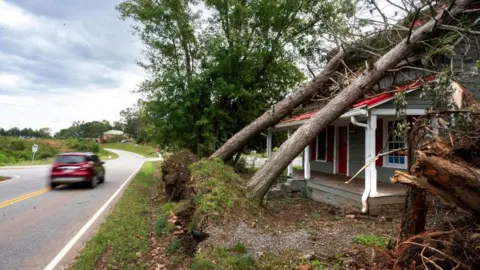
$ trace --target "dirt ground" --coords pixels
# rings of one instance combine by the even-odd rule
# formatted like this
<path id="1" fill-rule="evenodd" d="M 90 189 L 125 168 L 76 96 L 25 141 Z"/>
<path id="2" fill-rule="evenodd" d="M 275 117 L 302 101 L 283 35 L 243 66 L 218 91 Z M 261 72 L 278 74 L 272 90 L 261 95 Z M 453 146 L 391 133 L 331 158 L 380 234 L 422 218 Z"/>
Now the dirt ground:
<path id="1" fill-rule="evenodd" d="M 212 247 L 221 247 L 228 248 L 240 243 L 246 247 L 248 253 L 258 261 L 262 261 L 267 254 L 274 254 L 290 266 L 275 269 L 292 269 L 292 260 L 295 268 L 303 262 L 314 260 L 322 262 L 327 269 L 384 269 L 383 265 L 391 265 L 391 258 L 386 250 L 395 246 L 396 235 L 400 225 L 403 209 L 402 205 L 384 207 L 374 216 L 367 216 L 350 210 L 338 208 L 306 198 L 284 198 L 271 199 L 265 206 L 254 213 L 245 211 L 245 209 L 232 207 L 231 213 L 225 214 L 225 219 L 220 225 L 212 222 L 203 230 L 211 236 L 197 246 L 197 253 Z M 160 239 L 152 233 L 152 252 L 147 260 L 149 269 L 188 269 L 190 258 L 179 253 L 169 254 L 168 250 L 174 235 L 165 235 Z M 427 230 L 441 228 L 447 222 L 453 222 L 465 216 L 461 212 L 436 204 L 430 204 L 427 219 L 428 225 Z M 381 248 L 371 245 L 355 243 L 354 237 L 371 236 L 384 239 L 385 245 Z M 172 268 L 168 265 L 177 265 Z"/>
<path id="2" fill-rule="evenodd" d="M 210 245 L 224 247 L 232 246 L 239 242 L 244 244 L 257 259 L 267 252 L 279 252 L 290 251 L 298 253 L 299 258 L 309 258 L 314 257 L 320 261 L 346 265 L 356 263 L 356 268 L 364 266 L 368 268 L 375 264 L 378 257 L 376 253 L 381 252 L 378 248 L 360 245 L 353 242 L 354 237 L 362 235 L 372 235 L 386 239 L 387 248 L 394 245 L 402 214 L 402 206 L 393 206 L 385 207 L 377 216 L 367 216 L 337 208 L 305 198 L 284 198 L 268 202 L 265 213 L 255 221 L 251 221 L 248 217 L 244 217 L 234 222 L 217 227 L 212 227 L 205 229 L 211 236 L 204 242 L 200 244 L 199 248 L 206 248 Z M 436 205 L 430 205 L 428 229 L 438 227 L 448 220 L 455 220 L 459 218 L 459 213 Z"/>

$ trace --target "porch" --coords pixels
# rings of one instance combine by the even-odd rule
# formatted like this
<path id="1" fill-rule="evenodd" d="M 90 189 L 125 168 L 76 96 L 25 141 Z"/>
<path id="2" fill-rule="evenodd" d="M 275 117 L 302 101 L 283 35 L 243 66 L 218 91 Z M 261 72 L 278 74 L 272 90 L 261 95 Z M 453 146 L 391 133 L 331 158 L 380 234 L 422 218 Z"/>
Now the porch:
<path id="1" fill-rule="evenodd" d="M 343 207 L 348 206 L 359 210 L 362 203 L 362 198 L 365 188 L 365 179 L 355 178 L 350 182 L 346 183 L 350 178 L 344 175 L 326 173 L 315 171 L 311 171 L 310 179 L 304 179 L 304 170 L 294 170 L 293 175 L 289 181 L 304 183 L 306 194 L 311 199 L 339 207 Z M 371 211 L 383 205 L 404 204 L 406 189 L 403 185 L 395 185 L 383 182 L 377 182 L 377 193 L 369 196 L 368 203 Z"/>

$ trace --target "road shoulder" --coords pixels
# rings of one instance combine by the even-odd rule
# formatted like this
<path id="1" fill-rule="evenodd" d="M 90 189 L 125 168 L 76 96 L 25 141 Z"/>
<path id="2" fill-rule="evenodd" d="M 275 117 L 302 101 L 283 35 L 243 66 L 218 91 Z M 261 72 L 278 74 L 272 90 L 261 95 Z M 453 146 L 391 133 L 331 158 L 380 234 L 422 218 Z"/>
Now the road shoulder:
<path id="1" fill-rule="evenodd" d="M 127 268 L 142 269 L 146 266 L 138 258 L 147 253 L 149 249 L 150 220 L 151 206 L 149 203 L 151 194 L 150 193 L 151 187 L 156 180 L 152 176 L 157 163 L 145 162 L 141 169 L 133 179 L 125 190 L 123 195 L 119 200 L 98 231 L 86 244 L 84 248 L 79 252 L 74 261 L 70 266 L 70 269 L 101 269 L 108 268 L 108 265 L 113 265 L 122 269 Z"/>

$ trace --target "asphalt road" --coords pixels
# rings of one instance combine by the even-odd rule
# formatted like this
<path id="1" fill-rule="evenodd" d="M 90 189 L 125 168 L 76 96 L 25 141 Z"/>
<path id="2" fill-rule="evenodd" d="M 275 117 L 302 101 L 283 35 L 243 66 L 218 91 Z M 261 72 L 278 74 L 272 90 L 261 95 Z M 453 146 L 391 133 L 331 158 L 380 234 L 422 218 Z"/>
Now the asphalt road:
<path id="1" fill-rule="evenodd" d="M 0 175 L 12 176 L 16 178 L 0 183 L 0 269 L 44 269 L 79 231 L 112 196 L 120 187 L 142 164 L 144 158 L 129 152 L 114 150 L 120 157 L 114 160 L 106 161 L 106 176 L 105 183 L 98 185 L 95 189 L 79 186 L 68 186 L 50 190 L 47 185 L 47 177 L 50 167 L 4 169 L 0 168 Z M 108 211 L 105 211 L 93 225 L 79 240 L 59 263 L 56 269 L 61 269 L 71 261 L 76 253 L 94 232 Z M 106 209 L 111 209 L 122 193 L 119 194 Z"/>

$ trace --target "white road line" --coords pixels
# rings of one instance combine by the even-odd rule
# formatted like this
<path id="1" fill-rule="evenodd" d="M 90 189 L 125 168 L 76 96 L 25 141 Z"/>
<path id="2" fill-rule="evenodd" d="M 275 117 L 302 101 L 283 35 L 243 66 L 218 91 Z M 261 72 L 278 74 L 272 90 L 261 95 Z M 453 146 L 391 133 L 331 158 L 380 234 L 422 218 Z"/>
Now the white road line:
<path id="1" fill-rule="evenodd" d="M 120 192 L 141 169 L 145 161 L 142 161 L 140 165 L 134 173 L 126 180 L 108 200 L 77 233 L 55 257 L 43 270 L 53 270 L 63 258 L 70 250 L 83 235 L 93 224 L 100 216 L 106 209 L 113 200 Z"/>

